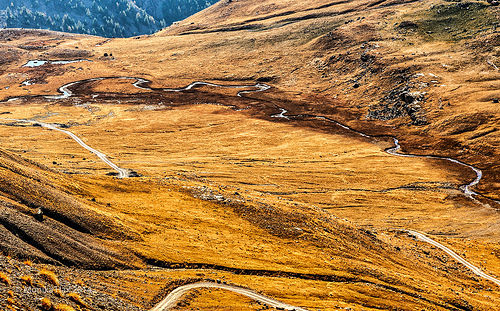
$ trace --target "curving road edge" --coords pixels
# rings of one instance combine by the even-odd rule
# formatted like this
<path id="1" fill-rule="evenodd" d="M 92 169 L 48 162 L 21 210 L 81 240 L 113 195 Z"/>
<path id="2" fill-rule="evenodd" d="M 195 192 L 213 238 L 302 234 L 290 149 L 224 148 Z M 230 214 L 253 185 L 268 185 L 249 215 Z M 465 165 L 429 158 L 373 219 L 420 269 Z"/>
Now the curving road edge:
<path id="1" fill-rule="evenodd" d="M 224 284 L 209 282 L 198 282 L 178 287 L 169 294 L 163 300 L 149 311 L 164 311 L 169 310 L 177 305 L 180 299 L 189 291 L 202 288 L 209 288 L 226 290 L 245 296 L 268 306 L 284 310 L 306 311 L 308 310 L 302 308 L 293 306 L 268 297 L 246 288 Z"/>
<path id="2" fill-rule="evenodd" d="M 5 120 L 19 122 L 30 123 L 35 124 L 47 129 L 57 131 L 63 133 L 67 135 L 75 141 L 81 146 L 90 152 L 94 154 L 103 162 L 113 169 L 118 173 L 117 177 L 121 179 L 129 177 L 130 175 L 128 170 L 121 168 L 108 159 L 107 155 L 93 148 L 86 144 L 83 140 L 73 133 L 69 131 L 62 129 L 58 127 L 54 124 L 45 123 L 33 120 L 15 119 L 0 119 Z"/>
<path id="3" fill-rule="evenodd" d="M 77 81 L 65 84 L 58 89 L 59 95 L 41 95 L 18 97 L 14 97 L 0 102 L 1 103 L 5 103 L 18 100 L 22 98 L 28 98 L 41 97 L 50 100 L 61 100 L 69 98 L 74 95 L 70 88 L 76 85 L 88 82 L 101 81 L 108 79 L 117 79 L 136 80 L 132 85 L 139 89 L 154 91 L 175 92 L 179 92 L 188 91 L 198 86 L 206 86 L 226 88 L 237 89 L 255 88 L 255 90 L 244 90 L 237 93 L 238 98 L 243 96 L 241 95 L 257 92 L 262 92 L 271 88 L 271 86 L 261 83 L 257 83 L 253 85 L 225 85 L 198 81 L 192 83 L 185 87 L 177 88 L 152 88 L 148 86 L 151 82 L 150 80 L 133 77 L 122 76 L 118 77 L 100 77 Z M 33 120 L 15 119 L 7 119 L 13 121 L 31 123 L 39 125 L 44 128 L 61 132 L 69 136 L 84 148 L 97 156 L 98 158 L 117 172 L 120 179 L 130 177 L 130 172 L 127 170 L 119 167 L 107 158 L 105 154 L 87 145 L 77 136 L 71 132 L 60 128 L 53 124 L 44 123 Z"/>
<path id="4" fill-rule="evenodd" d="M 38 124 L 44 128 L 61 132 L 69 136 L 74 140 L 81 146 L 90 152 L 94 154 L 103 162 L 109 166 L 113 169 L 118 173 L 117 177 L 121 179 L 129 177 L 129 171 L 125 169 L 119 167 L 111 161 L 108 158 L 105 154 L 89 146 L 80 139 L 80 138 L 70 131 L 64 130 L 52 124 L 43 123 L 39 122 L 35 122 L 33 123 Z"/>
<path id="5" fill-rule="evenodd" d="M 428 243 L 442 250 L 469 269 L 475 274 L 494 283 L 500 287 L 500 280 L 496 278 L 485 273 L 479 268 L 467 261 L 449 248 L 434 240 L 421 233 L 411 230 L 400 230 L 406 232 L 418 240 Z"/>

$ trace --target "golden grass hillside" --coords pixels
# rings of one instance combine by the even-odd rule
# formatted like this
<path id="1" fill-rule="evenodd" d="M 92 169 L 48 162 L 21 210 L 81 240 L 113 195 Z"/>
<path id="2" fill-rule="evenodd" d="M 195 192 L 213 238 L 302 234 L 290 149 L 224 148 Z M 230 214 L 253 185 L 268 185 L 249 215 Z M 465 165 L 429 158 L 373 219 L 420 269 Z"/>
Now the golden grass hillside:
<path id="1" fill-rule="evenodd" d="M 59 280 L 73 279 L 102 295 L 116 299 L 108 309 L 150 308 L 179 284 L 191 280 L 219 280 L 249 288 L 306 309 L 337 310 L 342 307 L 357 310 L 494 310 L 500 298 L 494 284 L 482 279 L 440 251 L 399 231 L 409 229 L 425 232 L 488 273 L 499 277 L 498 180 L 498 7 L 479 1 L 256 1 L 243 0 L 222 2 L 155 35 L 124 39 L 112 39 L 30 30 L 0 30 L 0 52 L 3 57 L 0 80 L 2 102 L 0 106 L 0 218 L 0 246 L 4 253 L 49 264 Z M 179 309 L 259 309 L 253 301 L 219 290 L 200 290 L 183 297 Z M 466 197 L 460 187 L 477 177 L 469 167 L 441 159 L 399 157 L 386 152 L 394 143 L 389 135 L 398 136 L 404 152 L 455 158 L 480 168 L 484 174 L 474 199 Z M 112 168 L 66 133 L 71 133 L 121 168 L 134 173 L 132 178 L 119 179 Z M 162 88 L 184 87 L 195 81 L 210 81 L 225 85 L 247 85 L 240 89 L 200 86 L 175 93 Z M 79 58 L 87 61 L 64 65 L 50 64 L 32 68 L 23 66 L 30 60 L 70 60 Z M 81 81 L 68 87 L 73 95 L 67 98 L 51 98 L 63 84 Z M 264 92 L 237 93 L 255 90 L 254 83 L 265 83 L 272 87 Z M 58 295 L 50 295 L 51 301 L 76 306 L 80 300 L 57 300 Z M 9 285 L 0 285 L 0 297 L 10 298 Z M 123 77 L 145 78 L 152 82 L 133 86 L 136 80 Z M 36 300 L 27 300 L 21 308 L 33 308 Z M 41 127 L 41 123 L 54 125 L 66 132 Z M 6 264 L 3 273 L 11 279 L 11 267 Z M 90 308 L 100 307 L 98 303 L 85 299 Z M 334 120 L 370 136 L 339 126 Z"/>

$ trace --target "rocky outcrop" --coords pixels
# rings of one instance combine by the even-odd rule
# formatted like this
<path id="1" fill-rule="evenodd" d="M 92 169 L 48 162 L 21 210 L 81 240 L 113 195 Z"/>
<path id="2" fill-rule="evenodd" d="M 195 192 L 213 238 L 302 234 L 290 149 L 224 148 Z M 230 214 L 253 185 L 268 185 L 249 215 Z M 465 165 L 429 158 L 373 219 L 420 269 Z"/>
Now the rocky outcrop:
<path id="1" fill-rule="evenodd" d="M 411 120 L 411 124 L 416 125 L 426 125 L 428 122 L 425 116 L 425 112 L 420 104 L 425 100 L 425 93 L 421 92 L 410 92 L 407 87 L 403 87 L 391 91 L 387 96 L 383 98 L 381 103 L 370 105 L 367 117 L 368 119 L 387 120 L 392 120 L 392 119 L 409 117 Z"/>
<path id="2" fill-rule="evenodd" d="M 0 255 L 0 310 L 96 310 L 137 311 L 142 309 L 122 298 L 108 294 L 105 289 L 98 287 L 90 287 L 81 280 L 94 279 L 100 277 L 102 272 L 94 271 L 77 271 L 61 267 L 38 264 L 27 261 L 21 262 L 15 259 Z M 47 278 L 47 274 L 53 277 Z"/>

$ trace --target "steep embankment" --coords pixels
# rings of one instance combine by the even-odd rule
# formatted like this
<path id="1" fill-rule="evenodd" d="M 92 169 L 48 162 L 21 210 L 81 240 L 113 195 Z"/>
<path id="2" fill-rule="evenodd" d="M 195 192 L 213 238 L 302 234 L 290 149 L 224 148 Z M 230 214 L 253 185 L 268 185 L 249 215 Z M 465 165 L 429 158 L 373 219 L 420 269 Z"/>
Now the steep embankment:
<path id="1" fill-rule="evenodd" d="M 132 251 L 150 265 L 183 271 L 213 271 L 231 273 L 231 279 L 240 276 L 265 278 L 264 284 L 274 284 L 277 280 L 292 279 L 299 283 L 319 282 L 339 284 L 339 288 L 333 301 L 340 299 L 348 304 L 384 308 L 390 308 L 401 302 L 400 294 L 408 307 L 430 307 L 445 309 L 466 305 L 451 299 L 446 292 L 440 291 L 434 283 L 468 287 L 468 292 L 460 297 L 468 302 L 479 284 L 468 276 L 468 271 L 460 266 L 456 272 L 450 272 L 447 264 L 439 263 L 439 254 L 429 252 L 429 258 L 424 261 L 418 260 L 421 249 L 409 249 L 395 245 L 391 240 L 386 242 L 369 230 L 362 230 L 313 206 L 301 206 L 293 202 L 284 203 L 281 199 L 266 202 L 265 198 L 254 199 L 250 196 L 227 192 L 218 195 L 198 185 L 195 180 L 187 184 L 195 196 L 205 200 L 224 203 L 207 203 L 180 192 L 178 188 L 158 182 L 153 176 L 136 181 L 130 180 L 123 183 L 115 179 L 77 178 L 72 193 L 94 198 L 98 205 L 94 208 L 106 210 L 116 221 L 100 220 L 111 228 L 123 229 L 122 222 L 130 231 L 142 233 L 140 239 L 121 238 L 120 246 Z M 148 123 L 158 119 L 147 113 L 160 114 L 178 121 L 181 116 L 195 123 L 188 126 L 177 123 L 176 128 L 187 128 L 179 132 L 185 145 L 196 146 L 192 139 L 201 137 L 197 133 L 189 134 L 194 128 L 205 128 L 203 118 L 210 118 L 208 128 L 216 124 L 229 124 L 227 138 L 248 131 L 254 135 L 265 135 L 267 139 L 272 135 L 288 133 L 290 141 L 303 141 L 314 138 L 316 142 L 333 140 L 339 144 L 331 152 L 338 152 L 342 145 L 354 146 L 364 152 L 380 153 L 392 158 L 370 143 L 338 135 L 316 133 L 312 130 L 299 128 L 293 130 L 287 125 L 236 115 L 234 111 L 256 100 L 245 96 L 266 87 L 245 86 L 246 90 L 234 86 L 226 88 L 211 84 L 212 91 L 204 90 L 209 86 L 198 83 L 178 89 L 166 88 L 150 89 L 144 94 L 93 93 L 95 89 L 118 87 L 113 84 L 123 80 L 134 90 L 139 86 L 146 90 L 145 81 L 140 84 L 127 78 L 93 79 L 71 84 L 64 92 L 73 96 L 57 97 L 58 103 L 51 106 L 52 113 L 44 116 L 74 125 L 72 131 L 79 132 L 82 123 L 66 119 L 81 117 L 81 110 L 67 104 L 98 96 L 97 102 L 90 111 L 113 108 L 116 114 L 105 118 L 106 128 L 122 131 L 114 122 L 123 122 L 127 129 L 136 126 L 125 117 L 143 118 L 139 126 L 151 125 L 152 133 L 147 127 L 135 132 L 142 137 L 151 135 L 159 127 L 158 139 L 169 128 Z M 50 95 L 24 98 L 21 105 L 10 102 L 6 107 L 14 116 L 46 109 L 46 104 L 56 97 Z M 311 297 L 308 288 L 293 305 L 314 307 L 319 303 L 317 298 Z M 170 111 L 139 109 L 143 104 L 150 104 L 152 99 L 169 102 Z M 49 132 L 36 128 L 16 128 L 17 122 L 7 123 L 1 125 L 16 133 L 22 131 Z M 307 170 L 315 168 L 315 164 L 305 152 L 302 158 L 288 158 L 294 161 L 313 164 Z M 363 297 L 363 293 L 373 287 L 377 288 L 376 299 Z M 195 111 L 200 105 L 207 109 L 227 109 L 227 113 Z M 195 104 L 200 100 L 215 99 L 220 103 Z M 433 290 L 420 291 L 417 284 L 425 283 Z M 491 304 L 488 298 L 474 305 L 485 307 Z M 186 180 L 174 178 L 174 185 L 183 185 Z M 118 100 L 133 100 L 132 104 L 118 104 Z M 91 131 L 103 129 L 88 122 Z M 278 145 L 278 156 L 283 156 L 285 151 Z M 267 147 L 267 156 L 271 156 L 268 140 L 264 140 Z M 263 110 L 277 113 L 277 108 L 269 107 Z M 91 206 L 78 206 L 83 211 L 90 210 Z M 232 132 L 236 122 L 240 125 L 236 133 Z M 48 184 L 59 185 L 58 181 L 48 180 Z M 196 102 L 186 107 L 186 99 Z M 279 292 L 270 296 L 279 298 L 283 293 Z M 223 153 L 222 163 L 230 153 Z M 233 172 L 235 180 L 243 177 Z M 218 128 L 216 132 L 219 136 L 224 128 Z M 75 150 L 83 149 L 71 142 Z M 216 93 L 232 91 L 233 95 Z M 55 149 L 61 143 L 54 139 Z M 209 147 L 205 146 L 201 149 L 205 154 Z M 234 146 L 241 149 L 239 140 Z M 125 139 L 133 137 L 130 132 Z M 97 138 L 95 134 L 85 136 Z M 38 232 L 27 228 L 27 232 Z M 448 280 L 452 274 L 454 282 Z M 39 152 L 47 150 L 42 146 Z M 57 152 L 55 159 L 60 160 Z M 38 189 L 39 183 L 32 188 Z"/>
<path id="2" fill-rule="evenodd" d="M 27 258 L 35 258 L 43 262 L 60 263 L 89 268 L 104 269 L 133 266 L 133 261 L 113 250 L 112 245 L 101 241 L 98 237 L 121 239 L 133 238 L 134 236 L 111 219 L 95 211 L 92 207 L 78 200 L 71 191 L 71 187 L 63 186 L 70 183 L 67 179 L 33 163 L 4 151 L 0 151 L 0 178 L 1 182 L 0 191 L 0 201 L 1 211 L 0 216 L 1 246 L 4 253 L 10 254 Z"/>

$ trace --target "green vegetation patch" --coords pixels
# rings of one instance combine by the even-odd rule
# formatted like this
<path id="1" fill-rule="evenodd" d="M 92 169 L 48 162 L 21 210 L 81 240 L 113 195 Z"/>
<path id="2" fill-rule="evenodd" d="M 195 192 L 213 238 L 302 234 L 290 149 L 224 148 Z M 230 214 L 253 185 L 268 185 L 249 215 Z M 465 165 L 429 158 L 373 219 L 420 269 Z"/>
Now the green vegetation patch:
<path id="1" fill-rule="evenodd" d="M 436 5 L 432 6 L 429 10 L 406 16 L 402 22 L 395 26 L 408 35 L 414 34 L 420 36 L 429 41 L 457 41 L 474 37 L 480 33 L 496 29 L 499 23 L 498 16 L 498 7 L 491 6 L 483 2 L 458 2 Z"/>
<path id="2" fill-rule="evenodd" d="M 127 37 L 153 33 L 177 21 L 182 20 L 191 15 L 202 10 L 216 2 L 216 0 L 14 0 L 0 0 L 0 27 L 15 28 L 24 28 L 47 29 L 75 33 L 82 33 L 110 37 Z"/>

